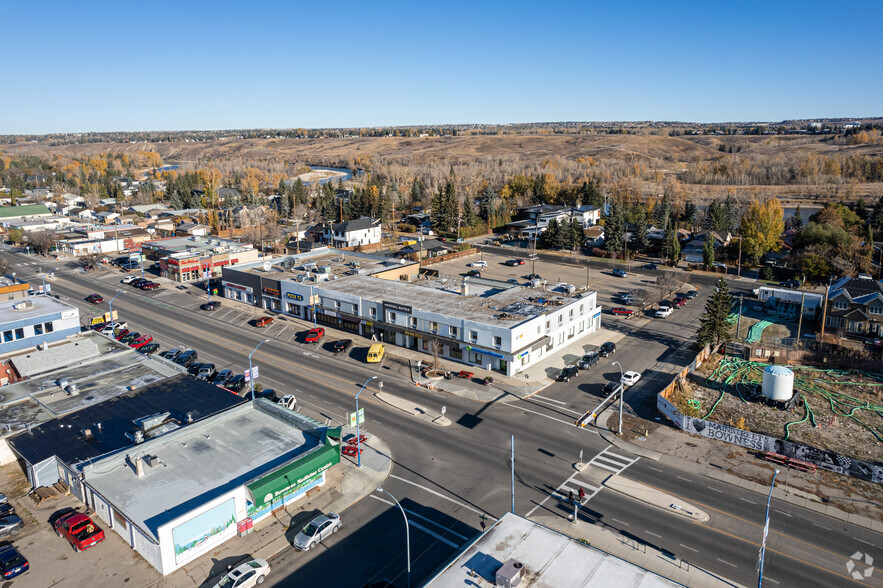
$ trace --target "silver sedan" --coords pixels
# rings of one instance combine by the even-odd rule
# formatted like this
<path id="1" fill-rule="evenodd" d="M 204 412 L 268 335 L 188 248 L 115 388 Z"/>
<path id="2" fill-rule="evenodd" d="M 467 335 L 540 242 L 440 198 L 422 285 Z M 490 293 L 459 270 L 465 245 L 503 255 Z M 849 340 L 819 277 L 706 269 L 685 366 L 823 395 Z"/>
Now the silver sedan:
<path id="1" fill-rule="evenodd" d="M 322 515 L 318 515 L 297 534 L 293 541 L 293 546 L 298 549 L 305 551 L 310 549 L 330 535 L 337 532 L 340 528 L 342 523 L 339 515 L 332 512 Z"/>

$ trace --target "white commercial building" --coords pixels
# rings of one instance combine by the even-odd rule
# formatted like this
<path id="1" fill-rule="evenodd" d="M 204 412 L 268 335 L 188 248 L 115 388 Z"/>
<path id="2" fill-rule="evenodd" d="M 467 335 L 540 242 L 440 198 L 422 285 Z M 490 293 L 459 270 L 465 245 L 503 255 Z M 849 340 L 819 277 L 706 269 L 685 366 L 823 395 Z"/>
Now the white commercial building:
<path id="1" fill-rule="evenodd" d="M 600 328 L 601 309 L 597 304 L 597 293 L 592 291 L 564 294 L 484 278 L 446 279 L 418 275 L 419 264 L 362 254 L 328 250 L 283 258 L 266 265 L 258 263 L 223 270 L 223 282 L 226 296 L 294 316 L 365 336 L 381 342 L 419 350 L 431 355 L 436 342 L 441 357 L 509 375 L 523 371 L 559 348 L 575 343 Z"/>

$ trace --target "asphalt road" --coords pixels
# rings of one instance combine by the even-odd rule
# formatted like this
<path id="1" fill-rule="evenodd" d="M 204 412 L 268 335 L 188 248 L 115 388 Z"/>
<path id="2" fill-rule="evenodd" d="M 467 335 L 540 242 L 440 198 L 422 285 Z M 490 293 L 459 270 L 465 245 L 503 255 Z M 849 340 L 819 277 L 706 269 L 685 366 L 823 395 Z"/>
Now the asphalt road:
<path id="1" fill-rule="evenodd" d="M 270 333 L 273 337 L 253 355 L 264 385 L 295 394 L 307 415 L 341 422 L 353 408 L 353 397 L 366 378 L 378 374 L 385 391 L 417 400 L 429 406 L 445 405 L 454 425 L 439 429 L 381 405 L 369 394 L 362 394 L 359 405 L 366 408 L 369 431 L 387 440 L 395 460 L 392 475 L 382 486 L 402 503 L 411 520 L 411 584 L 417 585 L 490 522 L 510 509 L 510 475 L 508 455 L 511 434 L 515 436 L 515 511 L 522 515 L 539 508 L 564 515 L 565 505 L 553 493 L 574 474 L 572 466 L 583 449 L 587 460 L 608 447 L 594 430 L 573 427 L 574 418 L 597 403 L 596 389 L 605 380 L 618 378 L 619 369 L 605 362 L 568 384 L 556 383 L 526 401 L 509 404 L 482 405 L 411 385 L 403 368 L 390 361 L 374 366 L 299 343 L 295 335 L 309 325 L 289 319 L 278 321 L 273 333 L 248 326 L 248 320 L 262 311 L 205 313 L 196 309 L 206 298 L 171 286 L 150 294 L 119 284 L 118 272 L 87 274 L 61 268 L 52 282 L 54 293 L 85 311 L 105 312 L 107 304 L 94 309 L 83 298 L 94 291 L 109 299 L 117 289 L 125 291 L 112 304 L 129 326 L 152 335 L 164 348 L 183 345 L 199 350 L 200 359 L 241 372 L 248 367 L 247 354 Z M 665 548 L 685 560 L 742 583 L 753 584 L 765 506 L 759 495 L 683 471 L 662 469 L 656 463 L 638 459 L 621 474 L 686 498 L 712 513 L 708 524 L 694 524 L 604 489 L 591 497 L 584 514 L 647 543 Z M 401 515 L 384 494 L 368 497 L 344 513 L 344 531 L 311 553 L 283 552 L 271 562 L 275 569 L 268 582 L 282 584 L 295 573 L 298 581 L 313 585 L 358 586 L 385 578 L 405 586 L 404 525 Z M 868 531 L 774 500 L 773 510 L 786 513 L 772 518 L 765 573 L 770 585 L 832 586 L 852 584 L 844 565 L 854 551 L 880 546 L 880 537 Z M 604 314 L 604 327 L 622 330 L 626 335 L 612 359 L 643 373 L 643 379 L 625 396 L 628 402 L 653 395 L 657 364 L 671 357 L 692 338 L 703 301 L 697 299 L 665 320 L 619 319 Z M 13 254 L 19 278 L 34 275 L 33 257 Z"/>

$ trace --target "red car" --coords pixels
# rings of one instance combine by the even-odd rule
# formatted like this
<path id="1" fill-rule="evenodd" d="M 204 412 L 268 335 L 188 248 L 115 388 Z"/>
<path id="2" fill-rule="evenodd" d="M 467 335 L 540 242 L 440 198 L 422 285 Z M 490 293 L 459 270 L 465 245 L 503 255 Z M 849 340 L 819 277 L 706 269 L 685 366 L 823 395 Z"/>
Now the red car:
<path id="1" fill-rule="evenodd" d="M 89 302 L 93 304 L 97 304 L 105 302 L 104 301 L 103 297 L 97 294 L 89 294 L 85 299 Z"/>
<path id="2" fill-rule="evenodd" d="M 622 307 L 615 307 L 611 309 L 612 314 L 617 315 L 631 316 L 634 312 L 633 310 Z"/>
<path id="3" fill-rule="evenodd" d="M 153 340 L 152 336 L 146 335 L 136 339 L 129 343 L 130 348 L 138 349 L 152 342 Z"/>
<path id="4" fill-rule="evenodd" d="M 143 290 L 151 290 L 151 291 L 159 288 L 161 286 L 158 284 L 153 282 L 149 282 L 138 287 Z"/>
<path id="5" fill-rule="evenodd" d="M 273 317 L 265 316 L 260 318 L 255 321 L 255 327 L 268 327 L 273 321 Z"/>
<path id="6" fill-rule="evenodd" d="M 54 524 L 54 528 L 57 535 L 65 537 L 77 552 L 85 550 L 104 540 L 105 537 L 104 532 L 98 525 L 94 523 L 90 517 L 80 512 L 71 512 L 60 517 Z"/>
<path id="7" fill-rule="evenodd" d="M 119 331 L 118 331 L 115 337 L 115 339 L 119 341 L 121 339 L 125 336 L 129 334 L 131 332 L 127 329 L 123 329 Z"/>
<path id="8" fill-rule="evenodd" d="M 679 308 L 686 304 L 686 298 L 680 297 L 676 298 L 675 298 L 672 304 L 673 308 Z"/>
<path id="9" fill-rule="evenodd" d="M 305 342 L 310 343 L 317 343 L 321 340 L 325 333 L 325 329 L 320 327 L 316 328 L 310 329 L 307 334 L 305 338 Z"/>

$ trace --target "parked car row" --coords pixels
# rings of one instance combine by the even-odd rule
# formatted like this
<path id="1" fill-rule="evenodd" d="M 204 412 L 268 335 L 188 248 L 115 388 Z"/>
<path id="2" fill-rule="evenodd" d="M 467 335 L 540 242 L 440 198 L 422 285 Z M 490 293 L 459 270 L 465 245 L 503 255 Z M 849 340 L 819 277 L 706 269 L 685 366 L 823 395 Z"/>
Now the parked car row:
<path id="1" fill-rule="evenodd" d="M 122 283 L 145 290 L 155 290 L 160 288 L 160 285 L 148 279 L 130 275 L 125 277 L 121 281 Z"/>

